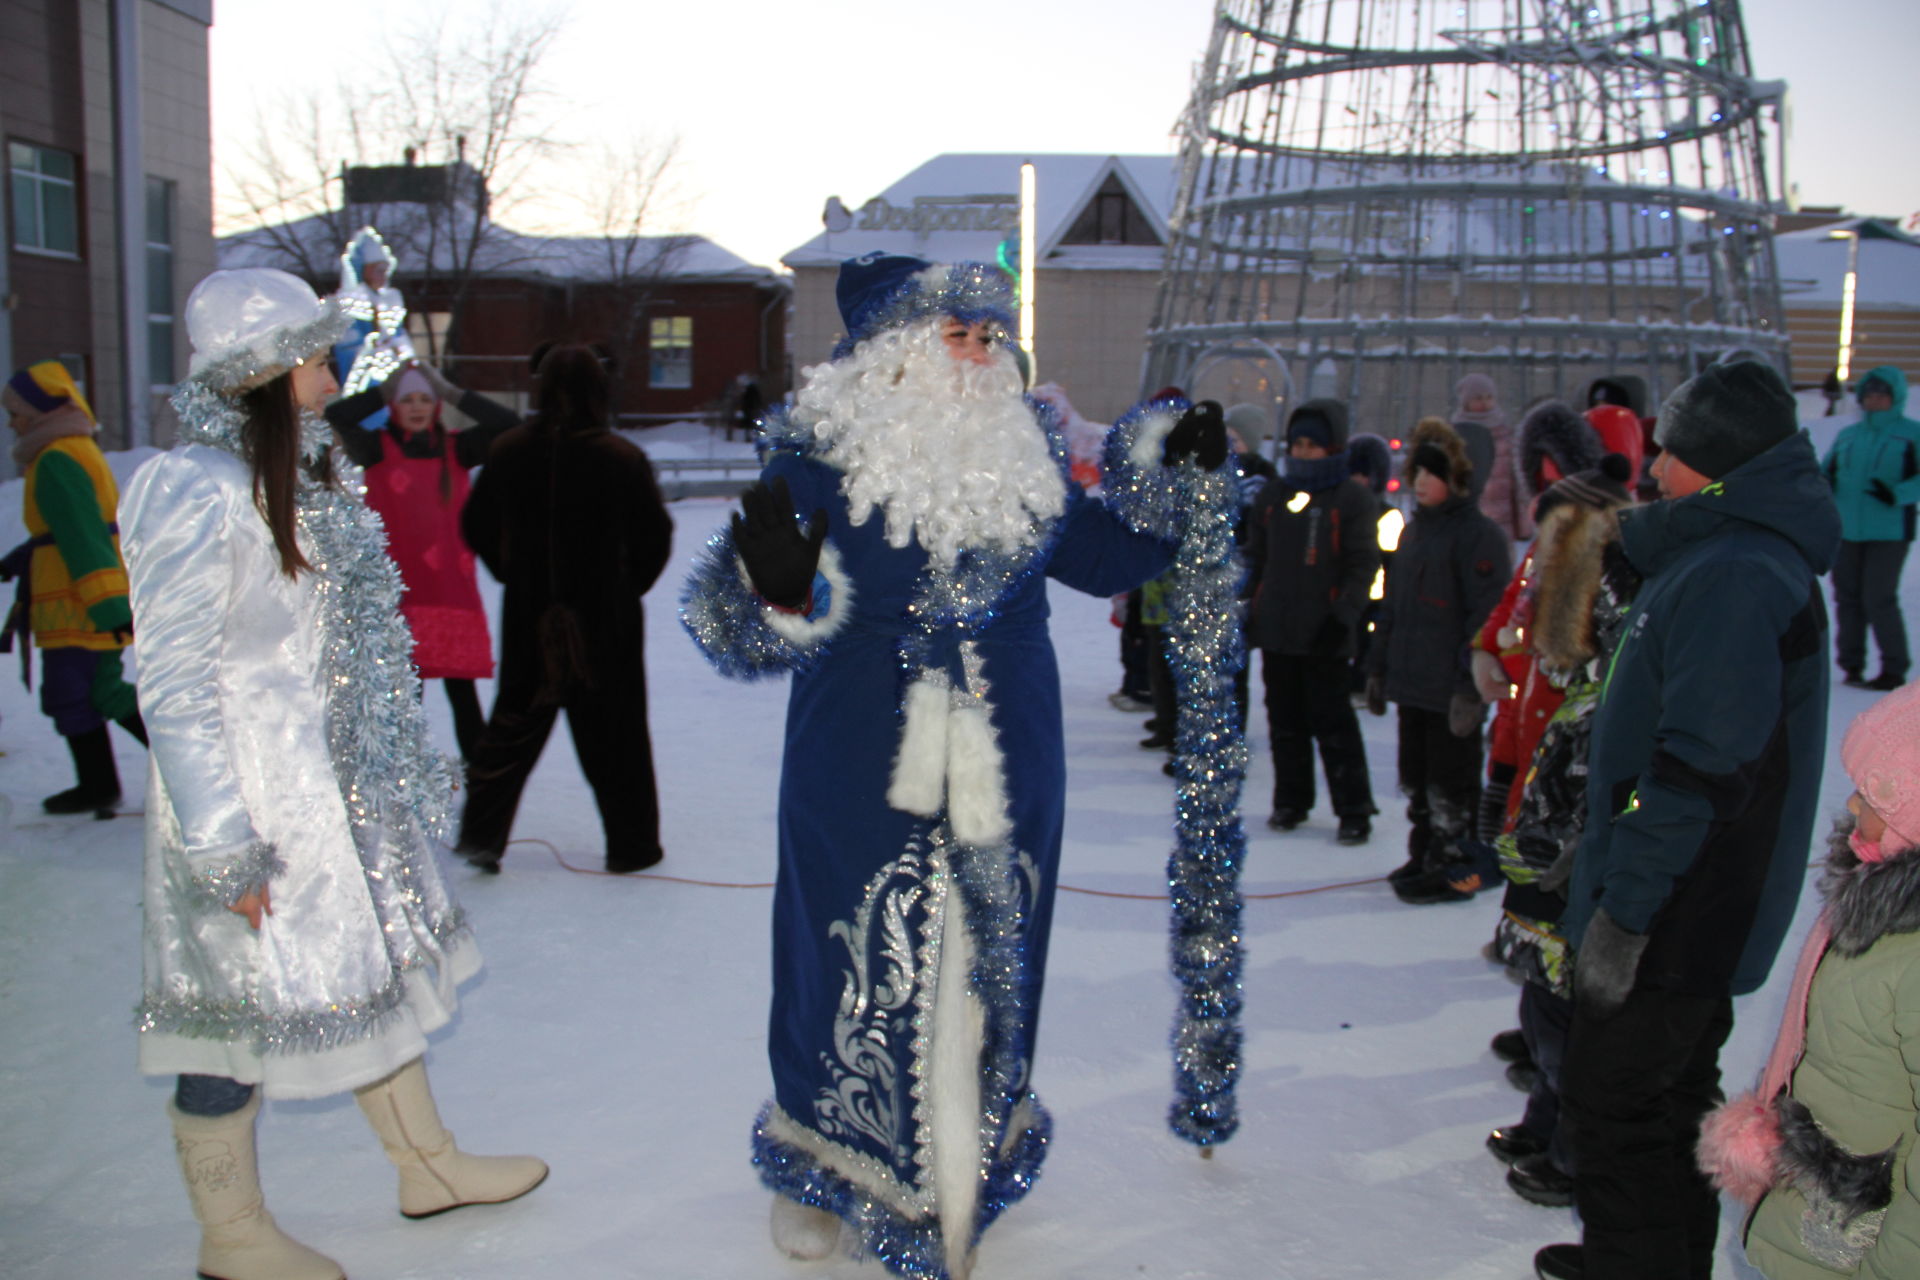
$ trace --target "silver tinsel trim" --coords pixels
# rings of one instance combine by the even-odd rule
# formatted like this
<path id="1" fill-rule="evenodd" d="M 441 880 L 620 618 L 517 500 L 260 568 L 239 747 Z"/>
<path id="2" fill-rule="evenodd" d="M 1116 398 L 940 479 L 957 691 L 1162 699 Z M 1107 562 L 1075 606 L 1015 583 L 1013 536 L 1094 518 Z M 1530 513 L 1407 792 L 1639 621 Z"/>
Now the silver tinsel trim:
<path id="1" fill-rule="evenodd" d="M 858 330 L 842 338 L 831 355 L 835 361 L 846 357 L 860 341 L 930 316 L 951 316 L 969 324 L 988 319 L 1011 331 L 1016 325 L 1013 279 L 996 265 L 979 262 L 961 262 L 952 264 L 935 264 L 909 278 L 885 304 L 863 319 Z"/>
<path id="2" fill-rule="evenodd" d="M 284 1011 L 269 1009 L 245 998 L 222 1000 L 148 994 L 136 1011 L 136 1029 L 141 1033 L 155 1033 L 245 1045 L 261 1056 L 325 1051 L 358 1041 L 386 1026 L 406 1002 L 407 972 L 424 967 L 424 958 L 395 969 L 387 983 L 370 995 L 330 1002 L 325 1009 Z M 445 951 L 466 931 L 465 916 L 457 911 L 434 927 L 436 942 Z"/>
<path id="3" fill-rule="evenodd" d="M 1237 598 L 1241 572 L 1232 543 L 1238 491 L 1230 467 L 1206 474 L 1189 461 L 1173 469 L 1186 524 L 1175 558 L 1166 631 L 1179 706 L 1174 758 L 1177 845 L 1169 861 L 1168 879 L 1172 904 L 1171 965 L 1182 992 L 1172 1037 L 1176 1096 L 1168 1119 L 1176 1135 L 1203 1147 L 1227 1141 L 1238 1126 L 1234 1089 L 1241 1065 L 1242 950 L 1240 880 L 1246 847 L 1239 806 L 1247 754 L 1234 696 L 1234 677 L 1246 664 L 1240 602 Z"/>
<path id="4" fill-rule="evenodd" d="M 1170 542 L 1180 537 L 1187 525 L 1184 504 L 1189 498 L 1174 469 L 1161 464 L 1157 442 L 1189 406 L 1185 399 L 1171 398 L 1137 404 L 1110 427 L 1103 447 L 1102 482 L 1105 504 L 1132 530 Z M 1144 451 L 1153 454 L 1147 460 L 1137 456 Z M 1155 442 L 1143 451 L 1144 442 Z"/>
<path id="5" fill-rule="evenodd" d="M 680 597 L 681 625 L 720 674 L 733 678 L 754 680 L 806 668 L 825 654 L 824 644 L 805 649 L 780 635 L 765 620 L 763 603 L 743 580 L 730 527 L 713 535 L 698 553 Z"/>
<path id="6" fill-rule="evenodd" d="M 316 355 L 327 351 L 349 331 L 353 321 L 335 297 L 324 299 L 314 319 L 305 324 L 277 329 L 265 340 L 212 355 L 182 386 L 197 384 L 230 396 L 262 384 Z"/>
<path id="7" fill-rule="evenodd" d="M 231 907 L 246 895 L 284 873 L 286 868 L 272 843 L 256 840 L 233 857 L 195 870 L 192 875 L 193 894 L 204 909 L 215 910 Z"/>

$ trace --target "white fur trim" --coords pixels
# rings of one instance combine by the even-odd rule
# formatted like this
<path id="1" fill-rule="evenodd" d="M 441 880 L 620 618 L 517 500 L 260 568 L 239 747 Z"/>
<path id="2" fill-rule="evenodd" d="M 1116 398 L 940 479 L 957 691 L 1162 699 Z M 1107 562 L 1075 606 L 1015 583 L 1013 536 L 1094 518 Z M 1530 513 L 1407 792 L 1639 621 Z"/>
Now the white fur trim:
<path id="1" fill-rule="evenodd" d="M 957 1278 L 970 1273 L 970 1252 L 985 1161 L 981 1145 L 981 1059 L 984 1043 L 985 1007 L 970 989 L 975 952 L 962 897 L 956 888 L 944 895 L 941 928 L 942 945 L 933 1012 L 929 1099 L 932 1109 L 933 1176 L 948 1273 Z"/>
<path id="2" fill-rule="evenodd" d="M 797 647 L 810 648 L 820 645 L 844 627 L 851 614 L 853 595 L 851 582 L 833 545 L 829 542 L 823 544 L 817 571 L 829 583 L 831 598 L 828 612 L 816 619 L 780 610 L 763 603 L 761 607 L 762 618 L 775 633 Z M 740 569 L 743 580 L 747 580 L 743 565 Z"/>
<path id="3" fill-rule="evenodd" d="M 943 672 L 913 682 L 906 694 L 902 730 L 887 799 L 892 808 L 929 818 L 938 812 L 944 795 L 949 765 L 948 722 L 951 688 Z"/>
<path id="4" fill-rule="evenodd" d="M 1177 422 L 1177 417 L 1168 410 L 1154 410 L 1141 419 L 1129 452 L 1130 461 L 1138 468 L 1145 470 L 1159 466 L 1162 461 L 1165 441 Z"/>
<path id="5" fill-rule="evenodd" d="M 770 1232 L 774 1245 L 792 1259 L 803 1261 L 816 1261 L 826 1258 L 836 1251 L 840 1232 L 840 1219 L 829 1211 L 802 1204 L 776 1192 L 774 1196 L 770 1222 Z"/>
<path id="6" fill-rule="evenodd" d="M 1004 763 L 986 705 L 970 699 L 963 705 L 955 707 L 948 720 L 947 753 L 948 815 L 954 834 L 962 843 L 977 846 L 996 845 L 1012 833 L 1004 775 Z"/>

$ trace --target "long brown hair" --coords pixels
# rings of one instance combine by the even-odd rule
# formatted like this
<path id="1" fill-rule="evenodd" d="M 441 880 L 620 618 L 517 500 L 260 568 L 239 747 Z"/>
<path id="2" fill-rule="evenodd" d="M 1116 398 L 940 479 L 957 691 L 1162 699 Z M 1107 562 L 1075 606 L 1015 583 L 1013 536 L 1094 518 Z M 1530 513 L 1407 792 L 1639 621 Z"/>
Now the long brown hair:
<path id="1" fill-rule="evenodd" d="M 251 471 L 254 501 L 270 529 L 283 572 L 290 578 L 313 567 L 297 545 L 295 504 L 300 450 L 300 424 L 289 372 L 238 396 L 243 418 L 242 442 Z M 316 471 L 323 483 L 331 482 L 331 468 L 323 463 Z"/>

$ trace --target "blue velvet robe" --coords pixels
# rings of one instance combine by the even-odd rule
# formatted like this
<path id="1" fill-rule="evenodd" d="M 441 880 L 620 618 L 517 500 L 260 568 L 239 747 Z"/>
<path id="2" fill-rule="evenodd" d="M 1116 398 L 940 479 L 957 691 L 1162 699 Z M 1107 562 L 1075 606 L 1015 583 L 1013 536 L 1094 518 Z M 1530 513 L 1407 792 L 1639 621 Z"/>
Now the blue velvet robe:
<path id="1" fill-rule="evenodd" d="M 1108 500 L 1089 499 L 1061 473 L 1066 509 L 1025 554 L 963 553 L 954 574 L 938 574 L 920 545 L 888 546 L 881 511 L 853 526 L 837 470 L 808 455 L 808 442 L 776 422 L 763 479 L 786 478 L 798 513 L 827 512 L 827 547 L 809 616 L 780 618 L 750 593 L 727 531 L 715 537 L 687 587 L 682 616 L 695 639 L 724 673 L 749 678 L 793 669 L 780 793 L 769 1052 L 776 1094 L 756 1126 L 755 1157 L 770 1188 L 844 1217 L 898 1274 L 939 1276 L 1033 1180 L 1050 1126 L 1028 1083 L 1060 854 L 1066 782 L 1058 673 L 1048 629 L 1045 576 L 1099 596 L 1121 592 L 1169 568 L 1182 516 L 1174 471 L 1158 465 L 1159 443 L 1177 407 L 1131 415 L 1113 430 L 1136 437 L 1109 448 Z M 890 799 L 913 684 L 957 689 L 952 702 L 986 710 L 1008 826 L 985 839 L 944 804 L 907 811 Z M 965 1180 L 941 1163 L 940 1099 L 968 1093 L 934 1049 L 944 1036 L 964 1049 L 979 1090 Z M 973 1003 L 981 1015 L 974 1039 L 954 1020 L 953 1003 Z M 966 972 L 941 978 L 944 953 L 959 947 Z"/>

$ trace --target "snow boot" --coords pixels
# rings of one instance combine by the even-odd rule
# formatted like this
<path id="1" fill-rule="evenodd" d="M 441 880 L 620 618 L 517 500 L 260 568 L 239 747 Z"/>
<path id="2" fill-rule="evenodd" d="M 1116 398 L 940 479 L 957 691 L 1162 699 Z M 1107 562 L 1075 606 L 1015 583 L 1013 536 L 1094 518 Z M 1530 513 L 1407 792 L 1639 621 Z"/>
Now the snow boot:
<path id="1" fill-rule="evenodd" d="M 1505 1062 L 1532 1061 L 1523 1032 L 1517 1027 L 1496 1034 L 1491 1040 L 1489 1047 L 1496 1057 Z"/>
<path id="2" fill-rule="evenodd" d="M 201 1280 L 346 1280 L 339 1264 L 283 1234 L 265 1207 L 258 1177 L 254 1132 L 261 1101 L 257 1090 L 244 1107 L 229 1114 L 212 1117 L 190 1115 L 168 1106 L 183 1176 L 195 1216 L 203 1230 L 196 1271 Z"/>
<path id="3" fill-rule="evenodd" d="M 1539 1280 L 1581 1280 L 1585 1275 L 1583 1245 L 1573 1243 L 1560 1243 L 1547 1246 L 1537 1252 L 1534 1259 L 1535 1271 Z"/>
<path id="4" fill-rule="evenodd" d="M 47 814 L 64 815 L 110 810 L 121 799 L 121 788 L 107 727 L 103 724 L 84 733 L 67 736 L 66 741 L 75 765 L 79 785 L 48 797 L 43 802 L 43 809 Z"/>
<path id="5" fill-rule="evenodd" d="M 1543 1153 L 1516 1161 L 1509 1169 L 1505 1180 L 1518 1197 L 1538 1205 L 1556 1208 L 1572 1206 L 1573 1200 L 1573 1179 L 1554 1165 L 1550 1157 Z"/>
<path id="6" fill-rule="evenodd" d="M 1493 1129 L 1486 1140 L 1486 1148 L 1504 1164 L 1514 1165 L 1526 1159 L 1544 1154 L 1547 1149 L 1547 1142 L 1522 1124 L 1516 1124 Z"/>
<path id="7" fill-rule="evenodd" d="M 818 1261 L 831 1255 L 837 1246 L 840 1226 L 840 1219 L 829 1211 L 804 1204 L 776 1192 L 773 1197 L 770 1225 L 771 1235 L 774 1245 L 789 1257 L 797 1261 Z"/>
<path id="8" fill-rule="evenodd" d="M 460 1151 L 440 1121 L 421 1059 L 415 1059 L 387 1078 L 354 1091 L 359 1104 L 400 1175 L 399 1196 L 401 1214 L 410 1219 L 424 1218 L 468 1205 L 502 1203 L 527 1194 L 547 1178 L 548 1166 L 537 1158 L 525 1156 L 476 1156 Z"/>

